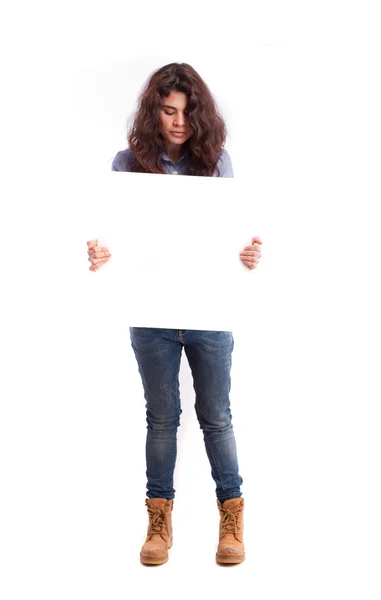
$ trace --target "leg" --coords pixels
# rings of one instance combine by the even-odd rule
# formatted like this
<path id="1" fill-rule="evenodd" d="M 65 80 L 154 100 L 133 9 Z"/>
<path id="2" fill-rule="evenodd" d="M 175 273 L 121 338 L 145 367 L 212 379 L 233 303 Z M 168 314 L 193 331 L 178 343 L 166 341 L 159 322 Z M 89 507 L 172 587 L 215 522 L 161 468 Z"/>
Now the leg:
<path id="1" fill-rule="evenodd" d="M 234 340 L 231 332 L 221 331 L 210 331 L 188 330 L 184 336 L 184 347 L 192 373 L 196 397 L 195 408 L 200 427 L 203 431 L 204 442 L 211 467 L 212 476 L 216 484 L 216 493 L 218 500 L 222 503 L 228 499 L 241 497 L 240 485 L 244 482 L 239 473 L 236 444 L 233 430 L 229 396 L 231 385 L 230 373 Z"/>
<path id="2" fill-rule="evenodd" d="M 131 344 L 134 351 L 142 381 L 146 403 L 147 436 L 146 440 L 147 484 L 147 498 L 160 498 L 173 499 L 175 495 L 173 480 L 177 451 L 177 428 L 180 423 L 181 407 L 178 375 L 180 367 L 182 346 L 176 335 L 177 330 L 153 328 L 144 328 L 130 327 Z"/>

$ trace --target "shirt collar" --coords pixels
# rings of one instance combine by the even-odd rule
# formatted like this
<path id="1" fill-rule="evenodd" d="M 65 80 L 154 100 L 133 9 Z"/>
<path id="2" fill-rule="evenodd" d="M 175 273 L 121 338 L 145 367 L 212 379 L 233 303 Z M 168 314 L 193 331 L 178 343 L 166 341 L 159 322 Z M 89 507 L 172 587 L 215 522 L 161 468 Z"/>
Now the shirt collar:
<path id="1" fill-rule="evenodd" d="M 162 160 L 164 160 L 172 163 L 173 162 L 164 151 L 162 154 Z M 188 155 L 188 148 L 186 148 L 184 152 L 177 162 L 178 163 L 186 156 Z"/>

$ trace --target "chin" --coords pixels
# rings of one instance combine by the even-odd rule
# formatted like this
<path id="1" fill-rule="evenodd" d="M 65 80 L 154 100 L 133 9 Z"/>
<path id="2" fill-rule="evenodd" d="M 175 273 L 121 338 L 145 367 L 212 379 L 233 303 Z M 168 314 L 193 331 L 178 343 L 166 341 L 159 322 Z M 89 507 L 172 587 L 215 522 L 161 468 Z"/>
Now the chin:
<path id="1" fill-rule="evenodd" d="M 188 140 L 190 136 L 188 135 L 187 134 L 182 137 L 174 136 L 170 134 L 169 134 L 167 139 L 173 143 L 182 144 Z"/>

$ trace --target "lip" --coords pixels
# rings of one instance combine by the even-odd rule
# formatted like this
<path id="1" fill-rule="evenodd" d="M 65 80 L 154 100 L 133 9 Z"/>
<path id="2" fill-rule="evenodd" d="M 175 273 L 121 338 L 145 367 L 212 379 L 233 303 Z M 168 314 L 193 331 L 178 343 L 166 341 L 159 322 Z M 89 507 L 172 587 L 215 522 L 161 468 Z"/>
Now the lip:
<path id="1" fill-rule="evenodd" d="M 185 132 L 176 132 L 172 131 L 171 134 L 176 136 L 180 137 L 185 135 Z"/>

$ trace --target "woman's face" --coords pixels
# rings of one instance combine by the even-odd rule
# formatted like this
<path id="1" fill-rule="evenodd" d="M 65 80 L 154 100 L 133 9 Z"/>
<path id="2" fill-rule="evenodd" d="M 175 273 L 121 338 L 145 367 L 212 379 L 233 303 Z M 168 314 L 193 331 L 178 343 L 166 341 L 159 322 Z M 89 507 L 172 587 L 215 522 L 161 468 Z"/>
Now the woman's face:
<path id="1" fill-rule="evenodd" d="M 161 135 L 171 144 L 175 144 L 182 145 L 191 135 L 191 130 L 187 108 L 188 97 L 185 93 L 172 90 L 168 96 L 162 98 L 162 105 L 160 109 L 161 127 Z"/>

